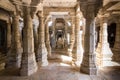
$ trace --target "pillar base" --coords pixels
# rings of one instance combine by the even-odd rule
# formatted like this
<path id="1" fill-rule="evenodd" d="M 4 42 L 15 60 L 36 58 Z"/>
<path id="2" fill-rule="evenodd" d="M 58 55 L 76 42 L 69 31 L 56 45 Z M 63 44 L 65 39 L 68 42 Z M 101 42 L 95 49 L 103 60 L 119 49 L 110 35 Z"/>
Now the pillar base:
<path id="1" fill-rule="evenodd" d="M 115 41 L 114 48 L 112 48 L 113 56 L 112 55 L 112 60 L 116 62 L 120 62 L 120 42 L 119 41 Z"/>
<path id="2" fill-rule="evenodd" d="M 15 50 L 17 49 L 10 49 L 7 54 L 7 58 L 5 68 L 20 68 L 21 64 L 21 60 L 23 49 L 21 48 L 19 49 Z"/>
<path id="3" fill-rule="evenodd" d="M 98 71 L 97 73 L 97 68 L 94 66 L 95 67 L 91 67 L 87 65 L 82 64 L 80 68 L 80 71 L 90 75 L 97 75 Z M 86 64 L 88 64 L 87 62 Z"/>
<path id="4" fill-rule="evenodd" d="M 72 57 L 72 49 L 68 49 L 67 51 L 67 55 L 71 57 Z"/>
<path id="5" fill-rule="evenodd" d="M 34 52 L 32 53 L 23 53 L 21 66 L 20 73 L 21 76 L 29 76 L 36 72 L 38 68 L 37 65 L 35 58 Z"/>
<path id="6" fill-rule="evenodd" d="M 76 59 L 75 64 L 79 66 L 80 66 L 81 62 L 82 64 L 83 54 L 83 48 L 79 47 L 76 51 L 75 53 L 76 55 Z"/>
<path id="7" fill-rule="evenodd" d="M 120 62 L 120 49 L 118 48 L 113 48 L 112 51 L 113 51 L 113 55 L 112 60 L 116 62 Z"/>
<path id="8" fill-rule="evenodd" d="M 48 58 L 51 57 L 51 48 L 49 40 L 48 42 L 46 42 L 47 51 L 48 53 Z"/>
<path id="9" fill-rule="evenodd" d="M 103 43 L 98 43 L 98 46 L 96 50 L 97 62 L 98 67 L 101 67 L 113 65 L 111 64 L 112 56 L 113 55 L 111 50 L 109 46 L 109 43 L 104 43 L 103 47 L 102 44 Z"/>
<path id="10" fill-rule="evenodd" d="M 84 55 L 82 63 L 80 69 L 80 71 L 90 75 L 97 75 L 97 68 L 95 62 L 95 54 L 93 53 L 84 52 Z"/>
<path id="11" fill-rule="evenodd" d="M 44 44 L 40 44 L 40 45 L 37 52 L 36 59 L 39 65 L 42 66 L 47 66 L 48 64 L 47 55 L 48 53 L 46 48 Z"/>

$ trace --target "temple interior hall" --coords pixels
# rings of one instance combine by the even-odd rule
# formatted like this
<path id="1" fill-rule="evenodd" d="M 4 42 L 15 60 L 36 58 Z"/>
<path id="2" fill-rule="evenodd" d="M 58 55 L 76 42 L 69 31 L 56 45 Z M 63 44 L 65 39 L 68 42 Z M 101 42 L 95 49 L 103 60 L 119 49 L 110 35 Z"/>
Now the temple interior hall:
<path id="1" fill-rule="evenodd" d="M 120 0 L 0 0 L 0 80 L 120 80 Z"/>

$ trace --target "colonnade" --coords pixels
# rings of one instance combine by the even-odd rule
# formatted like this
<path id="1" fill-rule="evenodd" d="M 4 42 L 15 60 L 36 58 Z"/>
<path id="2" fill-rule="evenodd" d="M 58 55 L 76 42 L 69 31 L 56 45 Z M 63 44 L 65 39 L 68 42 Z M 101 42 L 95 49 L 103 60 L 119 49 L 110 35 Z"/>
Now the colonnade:
<path id="1" fill-rule="evenodd" d="M 22 48 L 20 40 L 19 22 L 19 18 L 20 16 L 17 11 L 15 15 L 14 13 L 13 21 L 12 26 L 13 24 L 12 31 L 12 42 L 10 42 L 11 36 L 11 30 L 10 25 L 8 25 L 7 29 L 7 46 L 11 48 L 10 49 L 8 53 L 7 54 L 6 68 L 20 68 L 20 74 L 23 76 L 27 75 L 27 76 L 32 74 L 37 71 L 38 68 L 38 65 L 43 66 L 47 66 L 48 65 L 48 61 L 47 57 L 50 57 L 51 55 L 51 48 L 50 44 L 49 31 L 48 24 L 45 25 L 44 20 L 43 12 L 42 10 L 37 12 L 37 16 L 39 20 L 38 35 L 33 27 L 32 18 L 33 20 L 31 13 L 31 8 L 26 6 L 24 6 L 23 9 L 24 17 L 23 15 L 24 20 L 23 37 L 23 48 Z M 108 43 L 107 38 L 108 37 L 107 32 L 107 24 L 105 18 L 106 17 L 102 18 L 101 17 L 100 38 L 95 54 L 95 25 L 96 17 L 95 13 L 93 13 L 95 8 L 94 8 L 93 4 L 88 4 L 87 11 L 83 14 L 89 13 L 91 13 L 84 16 L 86 20 L 85 32 L 84 41 L 84 54 L 83 51 L 82 38 L 82 34 L 80 31 L 80 19 L 81 21 L 80 11 L 76 12 L 76 23 L 75 25 L 75 21 L 72 21 L 70 44 L 68 52 L 71 57 L 74 45 L 75 47 L 76 63 L 78 60 L 78 64 L 82 63 L 81 64 L 80 70 L 91 75 L 96 75 L 97 73 L 97 67 L 98 66 L 103 66 L 108 62 L 112 60 L 112 55 L 113 55 Z M 117 27 L 116 32 L 116 38 L 114 47 L 113 51 L 117 51 L 119 54 L 120 47 L 118 43 L 120 43 L 119 32 L 120 27 Z M 34 40 L 35 40 L 39 41 L 36 43 L 35 44 Z M 97 65 L 96 67 L 96 60 L 97 60 Z M 37 37 L 39 38 L 34 38 Z M 33 46 L 36 45 L 35 47 Z M 35 50 L 33 49 L 36 48 Z M 97 59 L 96 58 L 97 55 Z"/>

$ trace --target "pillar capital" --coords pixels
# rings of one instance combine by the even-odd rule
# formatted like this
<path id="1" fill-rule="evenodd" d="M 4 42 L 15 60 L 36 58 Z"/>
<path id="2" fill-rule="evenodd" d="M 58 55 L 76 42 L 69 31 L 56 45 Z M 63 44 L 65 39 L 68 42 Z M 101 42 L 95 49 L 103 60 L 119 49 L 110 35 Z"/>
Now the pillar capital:
<path id="1" fill-rule="evenodd" d="M 39 11 L 38 10 L 37 15 L 39 18 L 43 17 L 43 11 Z"/>
<path id="2" fill-rule="evenodd" d="M 101 24 L 109 22 L 108 21 L 108 17 L 107 16 L 104 16 L 100 17 L 100 22 Z"/>

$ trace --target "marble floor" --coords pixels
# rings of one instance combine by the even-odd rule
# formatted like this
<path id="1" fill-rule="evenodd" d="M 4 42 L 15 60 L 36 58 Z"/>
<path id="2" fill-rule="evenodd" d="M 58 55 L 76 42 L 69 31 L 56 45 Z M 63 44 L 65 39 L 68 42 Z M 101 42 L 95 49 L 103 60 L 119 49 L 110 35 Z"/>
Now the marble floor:
<path id="1" fill-rule="evenodd" d="M 61 51 L 62 52 L 55 52 L 57 51 L 53 52 L 53 54 L 51 58 L 49 58 L 49 65 L 45 67 L 40 67 L 38 64 L 39 68 L 38 71 L 32 75 L 28 77 L 26 76 L 22 77 L 24 76 L 19 76 L 19 69 L 15 69 L 11 70 L 4 69 L 0 71 L 0 80 L 120 80 L 120 66 L 108 67 L 100 68 L 102 69 L 98 71 L 98 75 L 94 76 L 91 76 L 83 73 L 79 71 L 80 69 L 80 68 L 76 66 L 72 63 L 72 59 L 66 55 L 64 55 L 65 53 Z"/>

